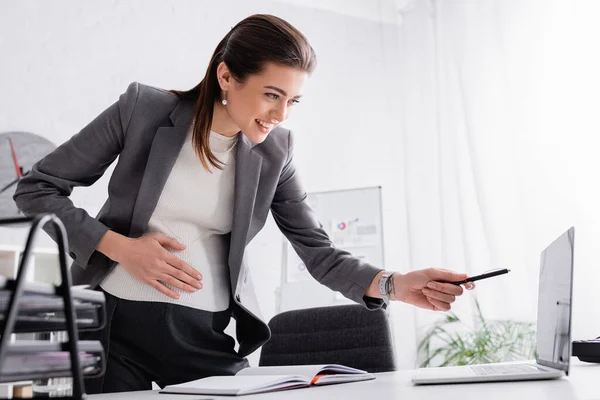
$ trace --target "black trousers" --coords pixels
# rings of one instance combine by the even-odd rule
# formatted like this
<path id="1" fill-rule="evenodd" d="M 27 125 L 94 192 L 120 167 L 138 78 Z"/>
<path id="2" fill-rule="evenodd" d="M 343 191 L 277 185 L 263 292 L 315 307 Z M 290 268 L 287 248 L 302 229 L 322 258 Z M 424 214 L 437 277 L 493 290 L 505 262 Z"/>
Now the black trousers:
<path id="1" fill-rule="evenodd" d="M 100 340 L 105 350 L 107 362 L 105 374 L 101 377 L 85 379 L 85 392 L 91 394 L 143 390 L 149 390 L 154 380 L 160 387 L 216 375 L 232 375 L 249 365 L 246 359 L 239 356 L 234 349 L 234 339 L 223 332 L 230 320 L 230 311 L 210 312 L 168 303 L 131 301 L 120 299 L 104 291 L 106 296 L 107 324 L 103 331 L 91 332 L 82 332 L 80 336 L 82 340 Z"/>

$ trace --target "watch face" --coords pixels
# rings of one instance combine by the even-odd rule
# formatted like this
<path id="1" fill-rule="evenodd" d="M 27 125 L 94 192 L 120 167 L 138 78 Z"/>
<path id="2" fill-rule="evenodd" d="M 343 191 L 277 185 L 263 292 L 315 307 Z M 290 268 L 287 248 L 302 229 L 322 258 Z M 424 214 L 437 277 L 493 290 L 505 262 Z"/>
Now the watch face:
<path id="1" fill-rule="evenodd" d="M 29 172 L 34 163 L 38 161 L 57 147 L 48 140 L 40 136 L 26 132 L 6 132 L 0 134 L 0 218 L 7 218 L 16 217 L 21 215 L 12 198 L 14 194 L 17 184 L 21 176 Z"/>

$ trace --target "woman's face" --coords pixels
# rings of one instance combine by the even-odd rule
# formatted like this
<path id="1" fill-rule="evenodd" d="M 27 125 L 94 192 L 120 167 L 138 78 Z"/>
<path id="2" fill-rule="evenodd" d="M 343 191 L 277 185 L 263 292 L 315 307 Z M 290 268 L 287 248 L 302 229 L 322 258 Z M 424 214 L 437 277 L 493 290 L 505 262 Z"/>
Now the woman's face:
<path id="1" fill-rule="evenodd" d="M 308 77 L 308 73 L 299 69 L 270 63 L 266 64 L 262 73 L 248 76 L 244 83 L 237 82 L 230 74 L 225 64 L 221 63 L 218 68 L 217 73 L 221 87 L 224 93 L 223 97 L 227 99 L 227 105 L 223 107 L 220 102 L 216 105 L 224 108 L 229 119 L 229 123 L 234 125 L 241 130 L 253 143 L 260 143 L 264 141 L 272 129 L 287 119 L 292 107 L 298 103 L 305 83 Z"/>

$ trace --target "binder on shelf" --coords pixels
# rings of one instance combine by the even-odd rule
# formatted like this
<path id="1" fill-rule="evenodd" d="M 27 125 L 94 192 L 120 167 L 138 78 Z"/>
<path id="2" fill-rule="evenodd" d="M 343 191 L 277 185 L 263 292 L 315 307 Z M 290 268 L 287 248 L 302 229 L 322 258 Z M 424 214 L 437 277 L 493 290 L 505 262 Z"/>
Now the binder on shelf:
<path id="1" fill-rule="evenodd" d="M 61 297 L 55 294 L 55 287 L 51 285 L 28 282 L 24 284 L 24 291 L 19 303 L 19 309 L 13 333 L 55 331 L 66 330 L 66 319 L 63 308 L 63 301 Z M 76 322 L 78 330 L 83 331 L 102 329 L 106 323 L 105 304 L 105 298 L 103 293 L 97 291 L 77 288 L 71 288 L 71 293 L 76 316 Z M 14 282 L 0 276 L 0 321 L 4 320 L 10 297 L 14 288 Z"/>
<path id="2" fill-rule="evenodd" d="M 64 377 L 70 375 L 71 371 L 70 354 L 64 343 L 59 343 L 32 341 L 20 341 L 11 345 L 0 368 L 0 383 L 47 378 Z M 93 377 L 100 376 L 104 369 L 105 363 L 103 348 L 98 341 L 78 341 L 78 357 L 82 373 L 87 377 Z"/>
<path id="3" fill-rule="evenodd" d="M 78 328 L 101 329 L 105 322 L 104 295 L 99 292 L 71 287 L 71 278 L 68 270 L 65 253 L 68 246 L 65 228 L 59 218 L 52 214 L 41 214 L 34 217 L 0 219 L 0 225 L 31 225 L 25 247 L 20 261 L 16 279 L 0 279 L 0 382 L 8 382 L 64 376 L 73 376 L 72 396 L 54 397 L 60 399 L 82 400 L 84 396 L 83 375 L 98 376 L 104 372 L 105 364 L 103 348 L 99 341 L 85 342 L 78 342 Z M 48 223 L 55 229 L 62 283 L 58 286 L 25 282 L 28 266 L 28 262 L 36 235 Z M 20 332 L 39 332 L 65 329 L 68 334 L 68 341 L 60 343 L 40 342 L 33 341 L 10 343 L 9 338 L 11 333 Z"/>

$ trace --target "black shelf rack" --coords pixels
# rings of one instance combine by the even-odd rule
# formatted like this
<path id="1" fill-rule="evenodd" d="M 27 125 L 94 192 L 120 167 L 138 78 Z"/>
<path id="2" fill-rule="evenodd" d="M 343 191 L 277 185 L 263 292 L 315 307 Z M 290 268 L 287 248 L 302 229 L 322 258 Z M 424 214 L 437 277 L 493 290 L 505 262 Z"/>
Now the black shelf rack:
<path id="1" fill-rule="evenodd" d="M 78 343 L 78 329 L 76 308 L 73 299 L 78 299 L 101 303 L 100 319 L 93 329 L 100 329 L 104 324 L 104 299 L 100 300 L 96 294 L 89 291 L 71 289 L 71 278 L 67 267 L 66 252 L 68 245 L 65 227 L 58 217 L 53 214 L 41 214 L 34 217 L 25 217 L 0 219 L 0 226 L 9 225 L 29 225 L 30 227 L 25 247 L 20 260 L 16 278 L 12 280 L 6 279 L 0 280 L 0 289 L 10 293 L 4 313 L 4 317 L 0 322 L 0 382 L 5 382 L 62 376 L 73 376 L 72 396 L 52 397 L 58 399 L 81 400 L 85 398 L 82 370 L 78 351 L 86 351 L 100 355 L 101 359 L 100 371 L 95 374 L 103 374 L 105 362 L 101 344 L 97 341 Z M 37 233 L 48 224 L 54 229 L 58 250 L 61 279 L 60 286 L 26 283 L 28 262 Z M 24 354 L 54 351 L 69 351 L 70 371 L 40 371 L 12 377 L 8 371 L 1 370 L 8 355 L 15 353 Z M 44 321 L 35 321 L 19 320 L 19 305 L 25 293 L 58 297 L 62 299 L 61 320 L 54 320 L 44 325 Z M 68 341 L 60 343 L 32 343 L 17 345 L 11 344 L 9 340 L 10 334 L 18 331 L 23 332 L 31 329 L 38 332 L 55 330 L 56 327 L 67 328 Z"/>

